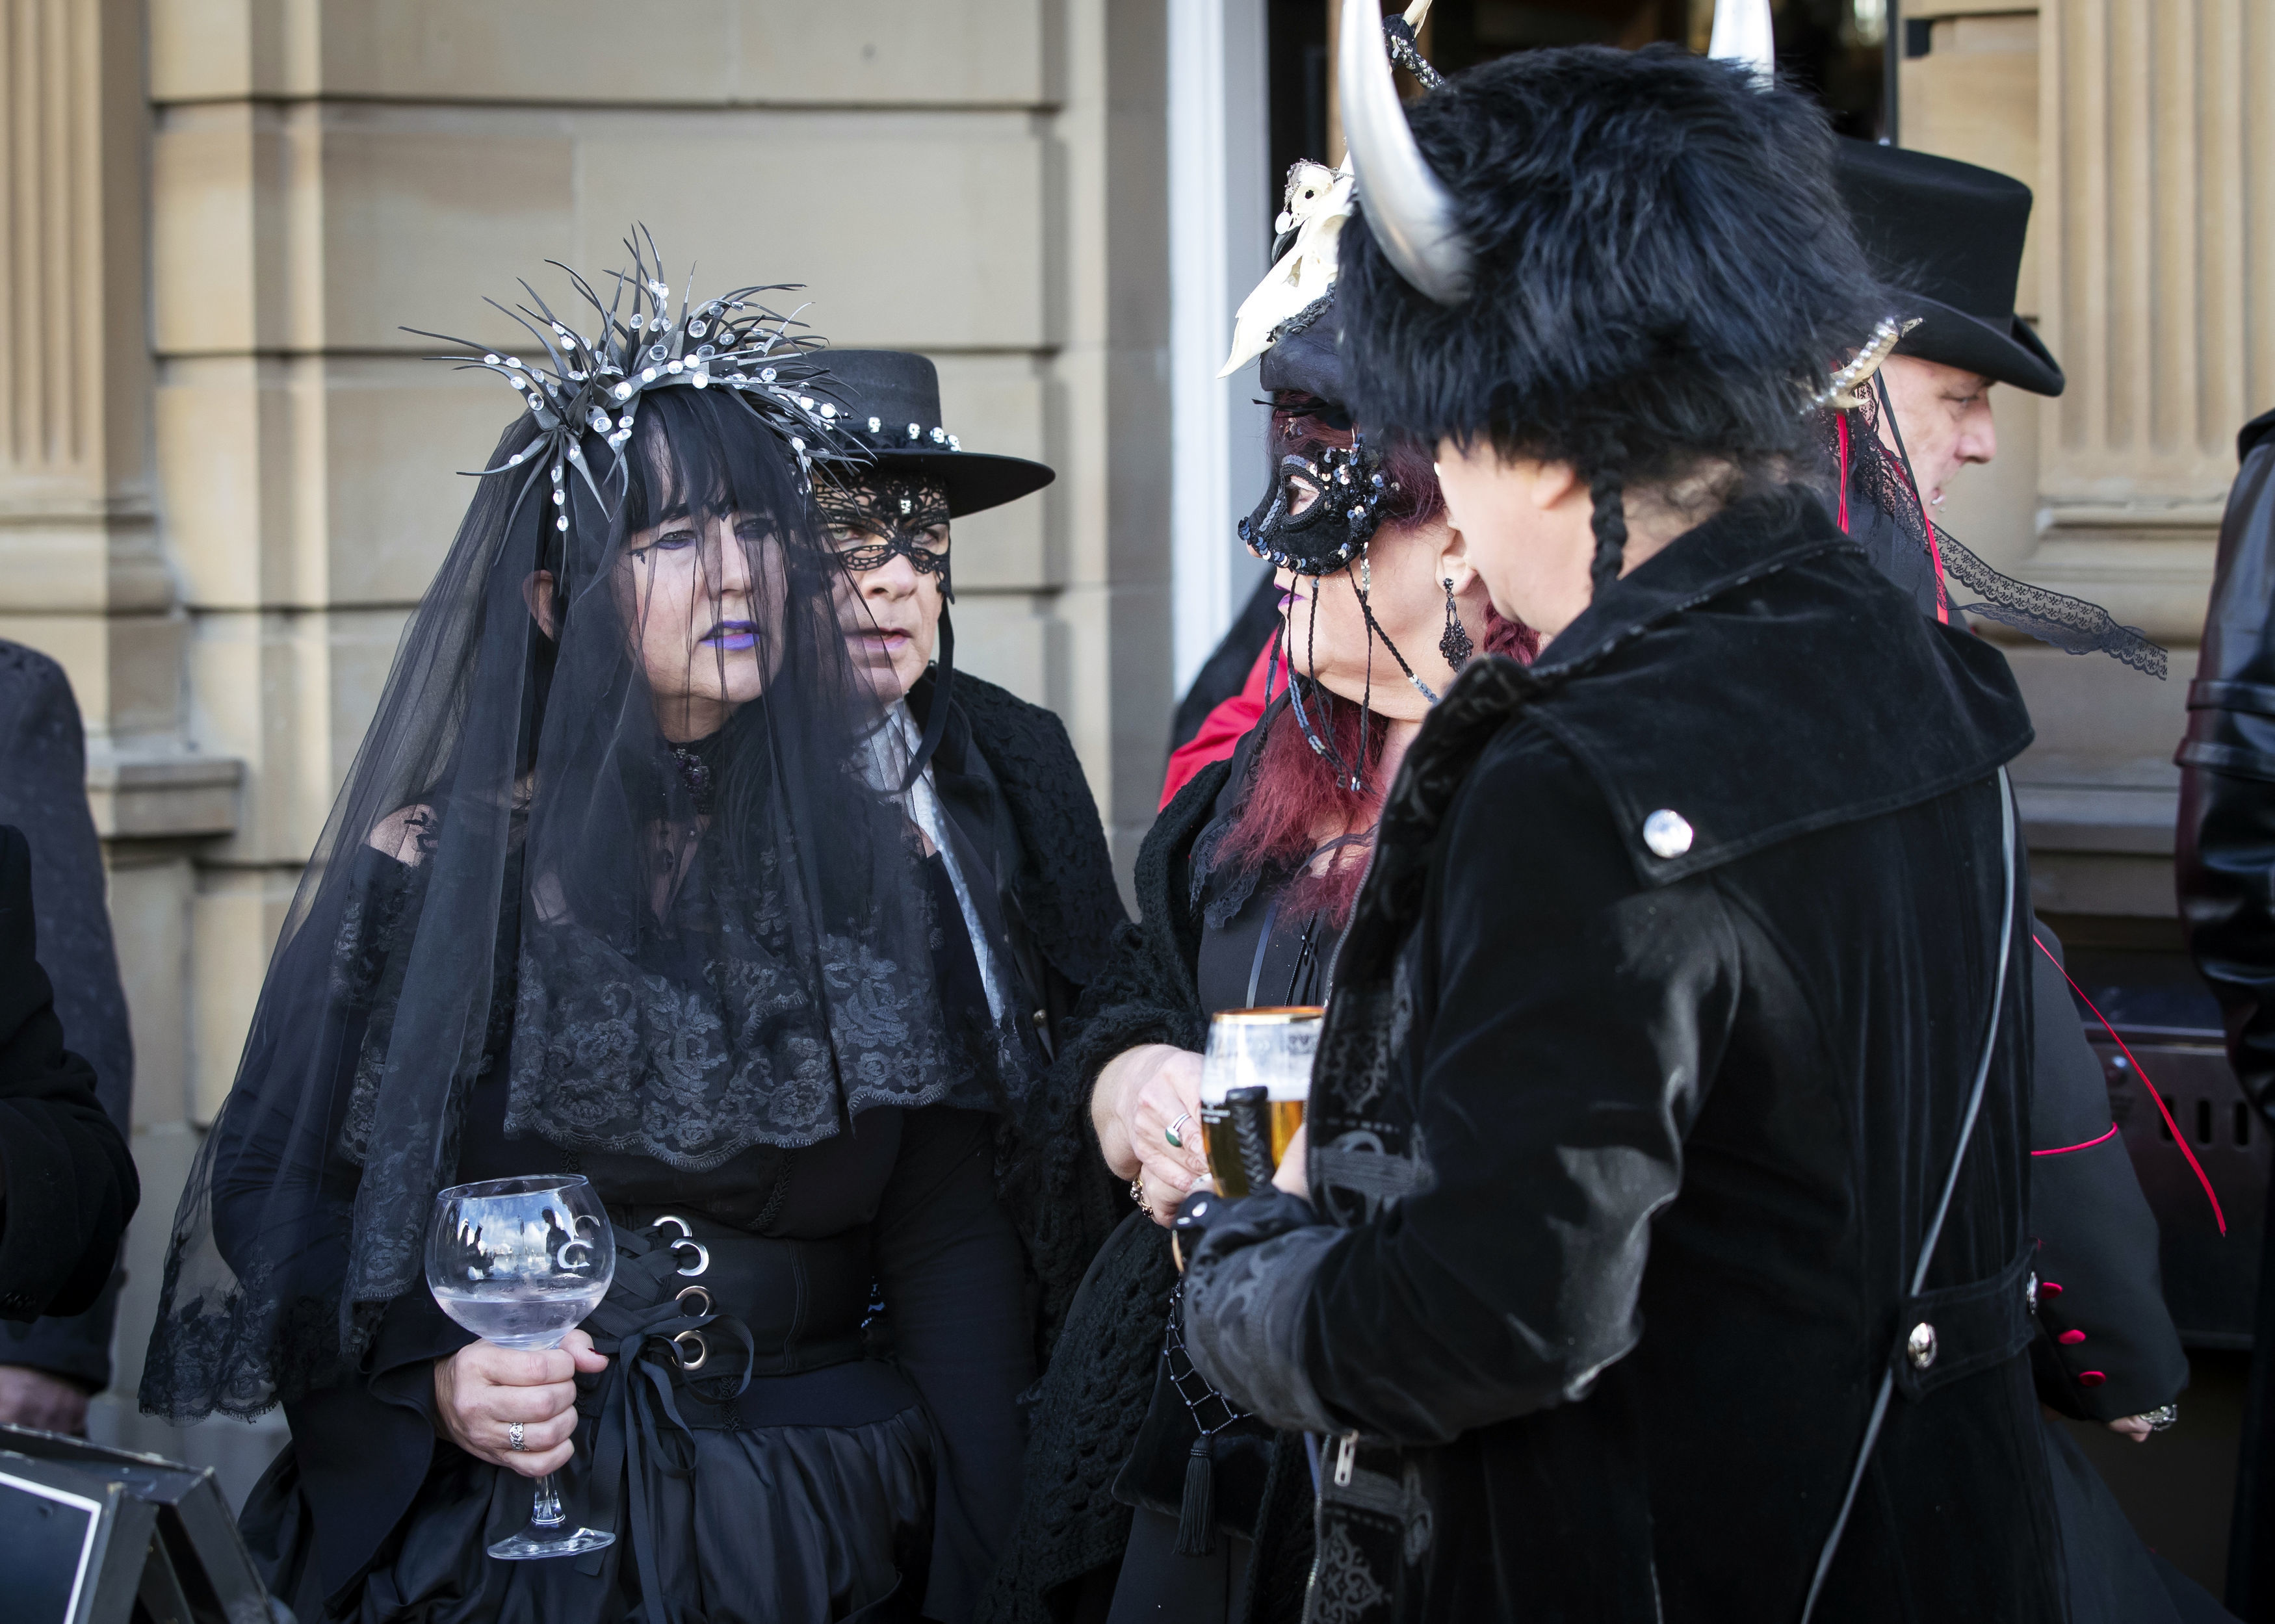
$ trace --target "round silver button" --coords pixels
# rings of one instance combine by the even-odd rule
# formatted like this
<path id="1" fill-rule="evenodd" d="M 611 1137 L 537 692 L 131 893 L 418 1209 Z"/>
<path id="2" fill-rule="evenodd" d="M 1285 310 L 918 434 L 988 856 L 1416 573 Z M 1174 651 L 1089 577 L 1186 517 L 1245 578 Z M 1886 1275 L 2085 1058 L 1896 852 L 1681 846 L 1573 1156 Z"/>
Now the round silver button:
<path id="1" fill-rule="evenodd" d="M 1906 1340 L 1906 1354 L 1915 1368 L 1923 1371 L 1928 1369 L 1935 1361 L 1938 1352 L 1937 1334 L 1931 1324 L 1922 1320 L 1912 1328 Z"/>
<path id="2" fill-rule="evenodd" d="M 1650 813 L 1644 821 L 1643 833 L 1645 843 L 1655 855 L 1664 859 L 1670 859 L 1688 853 L 1693 842 L 1694 834 L 1692 827 L 1682 815 L 1671 809 L 1661 808 Z"/>

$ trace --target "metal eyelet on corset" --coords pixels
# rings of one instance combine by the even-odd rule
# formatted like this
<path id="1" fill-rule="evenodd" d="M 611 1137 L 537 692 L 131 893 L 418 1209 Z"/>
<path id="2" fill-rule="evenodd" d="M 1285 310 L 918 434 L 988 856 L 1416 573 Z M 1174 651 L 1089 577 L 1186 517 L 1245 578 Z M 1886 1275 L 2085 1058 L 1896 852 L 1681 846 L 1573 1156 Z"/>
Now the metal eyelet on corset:
<path id="1" fill-rule="evenodd" d="M 676 1226 L 680 1232 L 680 1238 L 668 1242 L 668 1250 L 676 1257 L 684 1249 L 692 1249 L 697 1259 L 692 1266 L 680 1265 L 676 1272 L 680 1275 L 688 1277 L 699 1276 L 707 1270 L 709 1260 L 708 1248 L 692 1238 L 692 1228 L 686 1220 L 676 1214 L 665 1214 L 654 1219 L 647 1227 L 658 1230 L 667 1225 Z"/>
<path id="2" fill-rule="evenodd" d="M 713 1313 L 713 1300 L 707 1288 L 698 1285 L 692 1285 L 681 1289 L 675 1298 L 682 1306 L 682 1313 L 704 1318 Z M 687 1300 L 693 1295 L 701 1295 L 702 1306 L 699 1309 L 687 1307 Z"/>
<path id="3" fill-rule="evenodd" d="M 671 1340 L 683 1372 L 692 1372 L 700 1369 L 707 1360 L 707 1342 L 699 1330 L 689 1330 L 676 1334 Z M 696 1351 L 692 1358 L 688 1355 L 686 1344 L 691 1341 L 694 1344 Z"/>

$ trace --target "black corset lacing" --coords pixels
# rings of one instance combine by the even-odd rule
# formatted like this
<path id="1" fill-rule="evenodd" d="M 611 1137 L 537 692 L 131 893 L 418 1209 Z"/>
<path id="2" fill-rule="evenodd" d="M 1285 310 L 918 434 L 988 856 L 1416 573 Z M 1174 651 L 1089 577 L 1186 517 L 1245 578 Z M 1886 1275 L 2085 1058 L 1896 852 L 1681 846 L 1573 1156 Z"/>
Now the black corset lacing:
<path id="1" fill-rule="evenodd" d="M 578 1409 L 594 1431 L 588 1481 L 589 1524 L 629 1538 L 642 1598 L 639 1616 L 648 1624 L 677 1624 L 678 1605 L 662 1592 L 654 1507 L 649 1503 L 648 1468 L 677 1480 L 693 1475 L 696 1430 L 738 1430 L 737 1402 L 756 1375 L 783 1375 L 860 1357 L 860 1318 L 869 1299 L 865 1235 L 839 1243 L 786 1241 L 732 1231 L 696 1215 L 659 1214 L 636 1227 L 622 1215 L 616 1226 L 616 1268 L 608 1297 L 582 1324 L 610 1365 L 595 1378 L 580 1378 Z M 722 1302 L 741 1308 L 803 1299 L 802 1324 L 772 1328 L 763 1337 Z M 771 1283 L 796 1269 L 809 1288 L 785 1292 Z M 579 1559 L 580 1571 L 599 1574 L 604 1555 L 595 1552 Z M 835 1297 L 848 1297 L 852 1311 L 828 1312 Z M 819 1336 L 807 1328 L 818 1320 L 826 1327 Z"/>

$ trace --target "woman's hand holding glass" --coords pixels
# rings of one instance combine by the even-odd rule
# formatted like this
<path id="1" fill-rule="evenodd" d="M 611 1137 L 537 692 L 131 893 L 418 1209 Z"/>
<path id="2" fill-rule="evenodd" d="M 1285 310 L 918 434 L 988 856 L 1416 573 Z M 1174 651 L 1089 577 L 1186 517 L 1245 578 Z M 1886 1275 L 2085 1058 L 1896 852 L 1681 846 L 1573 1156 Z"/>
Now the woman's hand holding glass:
<path id="1" fill-rule="evenodd" d="M 566 1465 L 571 1457 L 571 1439 L 576 1424 L 574 1375 L 598 1372 L 608 1364 L 585 1331 L 568 1331 L 556 1348 L 519 1352 L 481 1340 L 433 1364 L 436 1430 L 466 1454 L 526 1477 L 537 1477 Z M 521 1451 L 511 1449 L 510 1428 L 518 1423 L 523 1429 Z"/>
<path id="2" fill-rule="evenodd" d="M 427 1236 L 426 1271 L 430 1290 L 444 1313 L 481 1340 L 436 1366 L 437 1416 L 468 1452 L 535 1479 L 530 1522 L 524 1530 L 486 1547 L 495 1560 L 518 1560 L 577 1554 L 614 1544 L 613 1530 L 574 1527 L 564 1508 L 553 1469 L 571 1461 L 575 1371 L 606 1368 L 578 1325 L 604 1298 L 613 1278 L 615 1243 L 607 1212 L 585 1177 L 538 1175 L 478 1182 L 440 1190 Z"/>
<path id="3" fill-rule="evenodd" d="M 1170 1045 L 1151 1043 L 1122 1052 L 1101 1069 L 1092 1094 L 1092 1121 L 1108 1166 L 1117 1177 L 1138 1179 L 1153 1221 L 1166 1227 L 1173 1220 L 1179 1205 L 1207 1172 L 1200 1119 L 1201 1055 Z"/>

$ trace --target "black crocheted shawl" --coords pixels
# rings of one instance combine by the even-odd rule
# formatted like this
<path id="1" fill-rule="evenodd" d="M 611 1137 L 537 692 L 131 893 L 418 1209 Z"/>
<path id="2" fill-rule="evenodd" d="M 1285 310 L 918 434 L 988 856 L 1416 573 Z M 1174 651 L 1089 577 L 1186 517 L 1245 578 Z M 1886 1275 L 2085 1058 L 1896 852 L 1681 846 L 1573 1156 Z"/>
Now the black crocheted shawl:
<path id="1" fill-rule="evenodd" d="M 1021 699 L 998 686 L 959 672 L 951 694 L 998 784 L 1024 854 L 1017 888 L 1019 905 L 1036 947 L 1053 970 L 1077 989 L 1093 988 L 1111 956 L 1118 934 L 1130 929 L 1095 803 L 1062 722 L 1054 713 Z M 1026 1121 L 1007 1124 L 998 1144 L 999 1191 L 1028 1250 L 1039 1288 L 1039 1326 L 1046 1350 L 1054 1340 L 1078 1284 L 1128 1203 L 1105 1167 L 1087 1123 L 1088 1085 L 1064 1064 L 1069 1053 L 1082 1052 L 1080 1015 L 1060 1035 L 1066 1050 L 1028 1099 Z"/>
<path id="2" fill-rule="evenodd" d="M 1129 1538 L 1132 1512 L 1112 1496 L 1112 1482 L 1130 1454 L 1151 1394 L 1175 1274 L 1166 1232 L 1137 1212 L 1119 1186 L 1105 1215 L 1114 1227 L 1079 1284 L 1032 1405 L 1020 1519 L 974 1624 L 1054 1624 L 1071 1618 L 1088 1582 L 1110 1587 Z M 1044 1094 L 1077 1104 L 1081 1149 L 1093 1167 L 1104 1167 L 1085 1105 L 1100 1069 L 1117 1053 L 1153 1041 L 1199 1049 L 1208 1023 L 1196 989 L 1201 918 L 1191 904 L 1191 851 L 1232 769 L 1223 761 L 1203 768 L 1161 813 L 1141 846 L 1134 874 L 1141 923 L 1120 926 L 1106 964 L 1086 987 L 1072 1040 L 1061 1049 Z M 1299 1439 L 1284 1439 L 1249 1576 L 1248 1595 L 1233 1616 L 1259 1624 L 1297 1624 L 1311 1554 L 1311 1485 Z M 1085 1213 L 1085 1231 L 1101 1216 Z"/>

